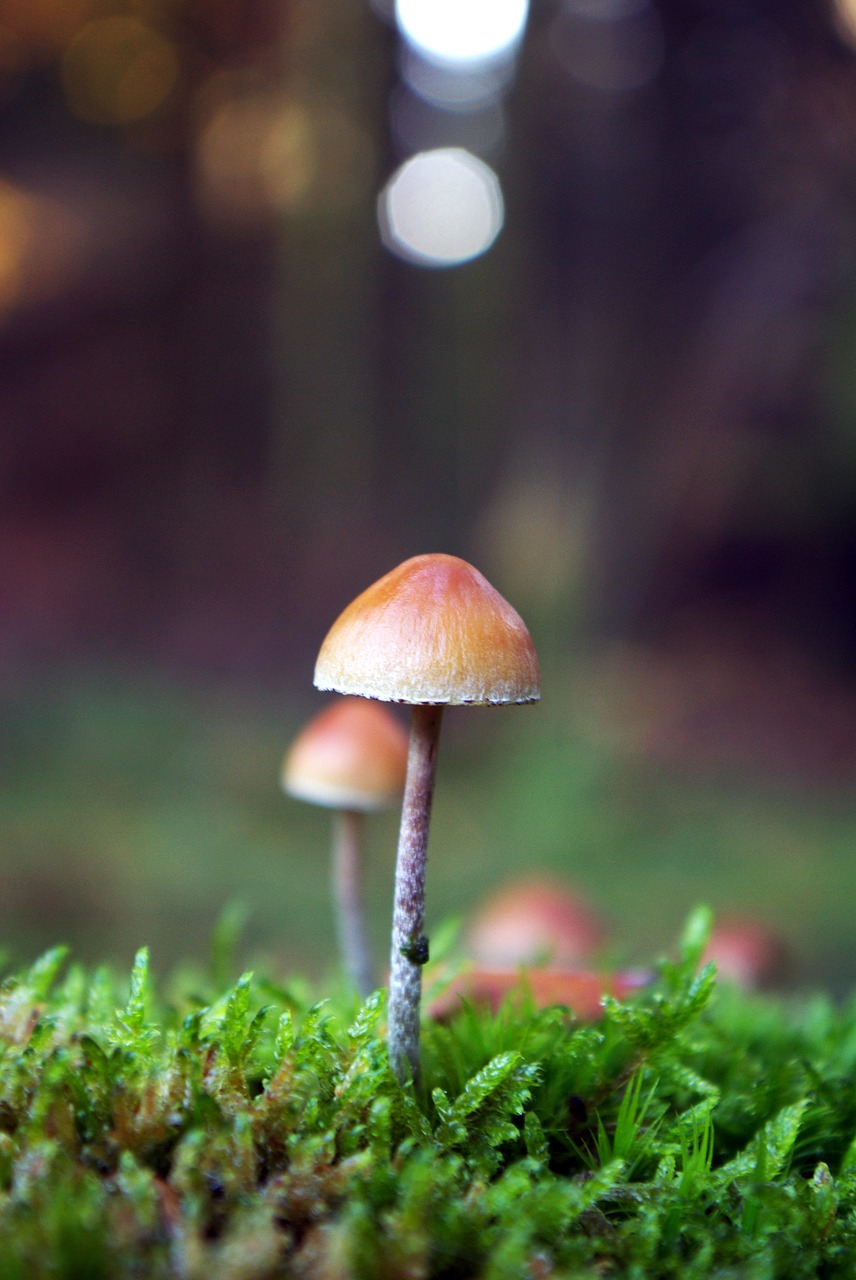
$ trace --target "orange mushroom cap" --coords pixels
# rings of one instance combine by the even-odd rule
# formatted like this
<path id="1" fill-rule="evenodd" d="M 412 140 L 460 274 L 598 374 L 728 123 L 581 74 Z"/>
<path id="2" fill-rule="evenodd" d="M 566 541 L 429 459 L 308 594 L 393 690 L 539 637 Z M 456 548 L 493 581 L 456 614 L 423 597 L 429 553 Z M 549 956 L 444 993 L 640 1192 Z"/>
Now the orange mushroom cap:
<path id="1" fill-rule="evenodd" d="M 315 670 L 316 687 L 369 698 L 415 704 L 491 704 L 536 702 L 540 697 L 539 665 L 532 640 L 520 616 L 472 565 L 452 555 L 430 554 L 410 558 L 361 593 L 336 620 L 322 644 Z"/>
<path id="2" fill-rule="evenodd" d="M 379 704 L 358 698 L 342 698 L 327 707 L 302 730 L 287 753 L 283 764 L 282 783 L 284 790 L 294 797 L 323 806 L 360 811 L 377 811 L 391 806 L 404 789 L 409 736 L 392 714 Z"/>

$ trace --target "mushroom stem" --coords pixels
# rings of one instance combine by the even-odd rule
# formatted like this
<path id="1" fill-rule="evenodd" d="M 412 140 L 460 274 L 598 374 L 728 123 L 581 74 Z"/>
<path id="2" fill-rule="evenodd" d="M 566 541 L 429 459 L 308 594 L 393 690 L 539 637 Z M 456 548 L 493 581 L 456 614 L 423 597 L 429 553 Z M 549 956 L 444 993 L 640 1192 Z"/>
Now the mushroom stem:
<path id="1" fill-rule="evenodd" d="M 429 825 L 434 786 L 436 757 L 443 710 L 443 706 L 428 704 L 413 706 L 407 770 L 396 866 L 388 1014 L 388 1042 L 391 1065 L 398 1080 L 403 1083 L 409 1076 L 416 1082 L 419 1074 L 419 1053 L 421 970 L 428 957 L 428 944 L 423 932 L 425 905 L 425 876 Z"/>
<path id="2" fill-rule="evenodd" d="M 332 866 L 333 891 L 339 947 L 346 971 L 361 997 L 367 997 L 375 987 L 373 971 L 366 934 L 361 891 L 361 842 L 362 814 L 350 809 L 336 811 L 334 815 Z"/>

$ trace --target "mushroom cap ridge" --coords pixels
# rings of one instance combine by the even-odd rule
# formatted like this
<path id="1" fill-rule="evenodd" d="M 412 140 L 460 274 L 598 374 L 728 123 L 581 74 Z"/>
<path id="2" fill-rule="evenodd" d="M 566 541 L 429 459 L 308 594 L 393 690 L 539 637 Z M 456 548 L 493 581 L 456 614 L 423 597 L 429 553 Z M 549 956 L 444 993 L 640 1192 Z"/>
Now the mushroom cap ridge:
<path id="1" fill-rule="evenodd" d="M 428 554 L 410 558 L 362 592 L 340 615 L 323 641 L 316 665 L 314 683 L 318 688 L 387 701 L 442 705 L 524 703 L 537 701 L 541 693 L 538 661 L 529 632 L 519 615 L 473 566 L 452 555 Z"/>

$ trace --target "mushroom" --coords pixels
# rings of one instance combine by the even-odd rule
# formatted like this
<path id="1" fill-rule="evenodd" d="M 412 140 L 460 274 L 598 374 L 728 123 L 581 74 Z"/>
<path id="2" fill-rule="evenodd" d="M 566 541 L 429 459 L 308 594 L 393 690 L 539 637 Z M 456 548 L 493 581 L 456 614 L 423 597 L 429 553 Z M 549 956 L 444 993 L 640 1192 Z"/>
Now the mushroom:
<path id="1" fill-rule="evenodd" d="M 455 976 L 430 1007 L 430 1014 L 437 1021 L 446 1021 L 461 1008 L 462 1001 L 479 1006 L 487 1006 L 495 1013 L 508 998 L 520 1001 L 528 998 L 537 1009 L 556 1005 L 565 1006 L 579 1021 L 595 1021 L 603 1015 L 603 996 L 611 996 L 621 1002 L 651 983 L 653 975 L 647 971 L 630 969 L 608 972 L 600 972 L 587 968 L 529 968 L 477 967 Z"/>
<path id="2" fill-rule="evenodd" d="M 587 960 L 603 946 L 606 932 L 600 920 L 580 895 L 547 876 L 534 875 L 508 882 L 485 900 L 473 918 L 466 932 L 467 951 L 477 966 L 500 968 L 545 963 L 555 967 L 569 966 Z"/>
<path id="3" fill-rule="evenodd" d="M 345 968 L 361 996 L 367 996 L 375 986 L 361 899 L 361 827 L 364 813 L 391 808 L 404 789 L 409 738 L 397 719 L 381 705 L 358 698 L 341 698 L 320 712 L 300 733 L 285 756 L 282 773 L 282 788 L 293 797 L 334 810 L 332 857 L 333 895 L 340 952 Z"/>
<path id="4" fill-rule="evenodd" d="M 773 928 L 759 920 L 740 916 L 724 918 L 716 922 L 702 958 L 703 963 L 714 962 L 720 978 L 746 990 L 773 987 L 787 976 L 789 958 L 783 941 Z"/>
<path id="5" fill-rule="evenodd" d="M 336 620 L 321 646 L 314 673 L 317 688 L 375 699 L 413 704 L 406 782 L 396 865 L 388 1014 L 388 1040 L 391 1065 L 399 1081 L 418 1078 L 421 969 L 428 958 L 428 941 L 423 932 L 425 869 L 436 756 L 444 706 L 535 702 L 540 697 L 538 660 L 529 633 L 519 615 L 474 567 L 457 557 L 430 553 L 409 559 L 361 593 Z"/>
<path id="6" fill-rule="evenodd" d="M 580 895 L 546 875 L 530 875 L 508 882 L 484 901 L 466 931 L 466 950 L 472 965 L 454 976 L 430 1006 L 430 1015 L 440 1021 L 448 1019 L 464 1001 L 497 1009 L 507 998 L 529 998 L 535 1006 L 564 1005 L 580 1020 L 594 1020 L 602 1015 L 605 994 L 623 1000 L 649 983 L 654 975 L 642 970 L 600 970 L 590 967 L 592 956 L 603 946 L 605 927 Z"/>

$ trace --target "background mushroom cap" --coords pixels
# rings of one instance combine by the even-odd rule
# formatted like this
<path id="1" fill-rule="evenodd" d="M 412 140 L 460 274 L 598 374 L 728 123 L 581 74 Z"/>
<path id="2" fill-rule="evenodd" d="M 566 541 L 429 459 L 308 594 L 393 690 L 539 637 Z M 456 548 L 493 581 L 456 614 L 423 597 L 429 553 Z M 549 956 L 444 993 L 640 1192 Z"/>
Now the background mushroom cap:
<path id="1" fill-rule="evenodd" d="M 486 899 L 472 920 L 466 932 L 466 949 L 476 963 L 483 966 L 512 966 L 521 964 L 546 963 L 557 965 L 572 965 L 591 958 L 603 945 L 606 931 L 601 921 L 589 905 L 577 892 L 545 876 L 528 876 L 507 883 Z"/>
<path id="2" fill-rule="evenodd" d="M 409 738 L 402 725 L 381 705 L 358 698 L 342 698 L 328 706 L 305 727 L 295 740 L 285 757 L 282 774 L 283 789 L 294 797 L 323 806 L 361 811 L 375 811 L 390 807 L 404 790 Z"/>
<path id="3" fill-rule="evenodd" d="M 767 987 L 782 981 L 787 973 L 789 959 L 784 941 L 771 926 L 760 920 L 743 917 L 726 917 L 715 922 L 708 945 L 702 958 L 704 963 L 712 961 L 716 964 L 718 976 L 748 990 Z"/>
<path id="4" fill-rule="evenodd" d="M 491 704 L 535 702 L 540 698 L 539 665 L 532 641 L 520 616 L 475 568 L 459 558 L 441 553 L 410 558 L 365 590 L 339 616 L 322 644 L 315 670 L 315 686 L 364 697 L 415 704 Z"/>

